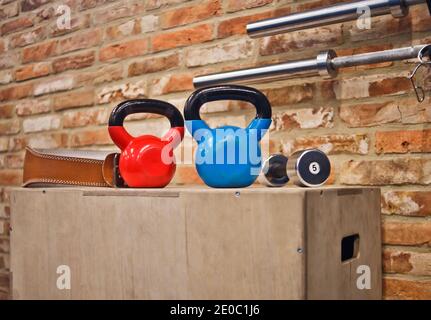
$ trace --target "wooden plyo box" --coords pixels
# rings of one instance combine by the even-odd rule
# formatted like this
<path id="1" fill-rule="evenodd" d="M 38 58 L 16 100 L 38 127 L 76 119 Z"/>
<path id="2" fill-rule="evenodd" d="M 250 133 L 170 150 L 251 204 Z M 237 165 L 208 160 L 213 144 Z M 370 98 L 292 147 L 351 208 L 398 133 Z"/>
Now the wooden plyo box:
<path id="1" fill-rule="evenodd" d="M 71 188 L 15 189 L 11 196 L 11 255 L 12 289 L 14 299 L 381 299 L 381 249 L 380 192 L 378 188 L 279 188 L 213 189 L 197 188 L 133 189 Z M 70 289 L 58 289 L 58 279 L 67 275 L 57 268 L 65 265 L 70 270 Z"/>

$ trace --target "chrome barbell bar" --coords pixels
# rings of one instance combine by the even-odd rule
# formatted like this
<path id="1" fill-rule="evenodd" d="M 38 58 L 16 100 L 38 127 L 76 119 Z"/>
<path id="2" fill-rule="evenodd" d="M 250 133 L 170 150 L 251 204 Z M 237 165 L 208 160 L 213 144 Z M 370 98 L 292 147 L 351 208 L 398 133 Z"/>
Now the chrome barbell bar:
<path id="1" fill-rule="evenodd" d="M 427 3 L 431 15 L 431 0 L 364 0 L 337 4 L 321 8 L 295 13 L 280 17 L 272 18 L 258 21 L 247 24 L 246 28 L 248 34 L 251 38 L 255 38 L 311 28 L 333 24 L 357 19 L 361 16 L 368 10 L 371 16 L 378 16 L 390 14 L 396 18 L 403 17 L 408 14 L 408 10 L 410 6 Z"/>
<path id="2" fill-rule="evenodd" d="M 294 77 L 323 76 L 331 78 L 336 76 L 339 68 L 350 67 L 392 61 L 398 61 L 417 58 L 420 52 L 429 56 L 431 45 L 417 45 L 415 46 L 407 47 L 346 56 L 337 57 L 333 50 L 329 50 L 318 54 L 316 58 L 292 61 L 283 63 L 260 67 L 244 69 L 198 76 L 193 79 L 193 83 L 196 88 L 222 84 L 228 84 L 238 83 L 243 84 L 282 80 Z"/>

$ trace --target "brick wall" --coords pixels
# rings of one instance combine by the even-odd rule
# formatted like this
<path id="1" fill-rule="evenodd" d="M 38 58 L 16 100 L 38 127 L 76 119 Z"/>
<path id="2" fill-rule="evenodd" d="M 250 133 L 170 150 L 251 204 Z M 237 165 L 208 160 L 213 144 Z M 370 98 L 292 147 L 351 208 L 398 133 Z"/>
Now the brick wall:
<path id="1" fill-rule="evenodd" d="M 8 189 L 21 183 L 24 149 L 26 145 L 47 148 L 71 147 L 76 148 L 113 148 L 106 129 L 107 118 L 113 106 L 123 99 L 147 97 L 164 99 L 182 108 L 185 98 L 192 92 L 192 76 L 205 73 L 315 56 L 322 49 L 333 48 L 341 55 L 371 51 L 431 42 L 431 20 L 424 5 L 412 8 L 409 16 L 400 20 L 388 16 L 373 18 L 371 30 L 359 30 L 353 22 L 252 40 L 245 35 L 245 23 L 251 21 L 337 2 L 330 0 L 206 0 L 202 1 L 164 0 L 135 1 L 131 0 L 0 0 L 0 294 L 0 298 L 8 297 L 9 275 L 9 224 Z M 349 185 L 382 185 L 384 296 L 389 299 L 431 298 L 431 124 L 431 106 L 429 97 L 423 104 L 417 103 L 406 76 L 413 65 L 406 61 L 345 69 L 336 80 L 312 78 L 269 83 L 256 86 L 265 92 L 273 105 L 274 122 L 270 134 L 270 149 L 288 154 L 307 147 L 319 147 L 330 155 L 335 168 L 330 183 Z M 230 124 L 244 126 L 253 116 L 253 110 L 238 103 L 222 103 L 205 108 L 205 118 L 213 125 Z M 165 119 L 147 115 L 134 117 L 128 124 L 131 131 L 159 134 L 169 125 Z M 192 165 L 183 165 L 178 168 L 174 184 L 200 183 Z M 62 3 L 70 7 L 71 13 L 70 28 L 63 29 L 64 16 L 58 8 Z"/>

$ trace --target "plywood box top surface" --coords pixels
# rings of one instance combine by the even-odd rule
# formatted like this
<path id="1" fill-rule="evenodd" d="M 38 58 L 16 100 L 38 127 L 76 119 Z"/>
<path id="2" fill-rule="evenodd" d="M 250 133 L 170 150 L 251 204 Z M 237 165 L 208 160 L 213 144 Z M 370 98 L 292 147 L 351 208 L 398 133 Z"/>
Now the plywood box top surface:
<path id="1" fill-rule="evenodd" d="M 121 188 L 105 188 L 83 187 L 54 187 L 22 188 L 13 188 L 12 192 L 53 192 L 74 192 L 79 191 L 88 196 L 149 196 L 172 197 L 176 197 L 183 193 L 226 193 L 239 192 L 245 194 L 253 193 L 258 194 L 262 193 L 269 194 L 281 193 L 292 194 L 335 190 L 342 192 L 352 193 L 367 189 L 379 189 L 376 187 L 336 187 L 332 186 L 315 188 L 288 187 L 276 188 L 272 188 L 261 186 L 254 186 L 247 188 L 220 188 L 218 189 L 205 186 L 169 186 L 165 188 L 145 189 Z"/>

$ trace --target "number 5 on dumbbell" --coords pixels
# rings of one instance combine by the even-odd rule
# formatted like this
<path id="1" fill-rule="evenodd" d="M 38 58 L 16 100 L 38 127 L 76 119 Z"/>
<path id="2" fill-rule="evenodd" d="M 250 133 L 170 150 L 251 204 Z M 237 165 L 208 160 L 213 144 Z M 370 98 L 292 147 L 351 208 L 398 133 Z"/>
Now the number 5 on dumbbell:
<path id="1" fill-rule="evenodd" d="M 260 180 L 264 185 L 275 187 L 280 187 L 286 185 L 290 180 L 296 185 L 304 187 L 315 187 L 322 186 L 329 178 L 331 167 L 329 159 L 325 153 L 317 149 L 311 149 L 303 151 L 295 152 L 289 159 L 285 156 L 280 154 L 272 155 L 264 162 L 262 169 L 262 174 Z"/>

